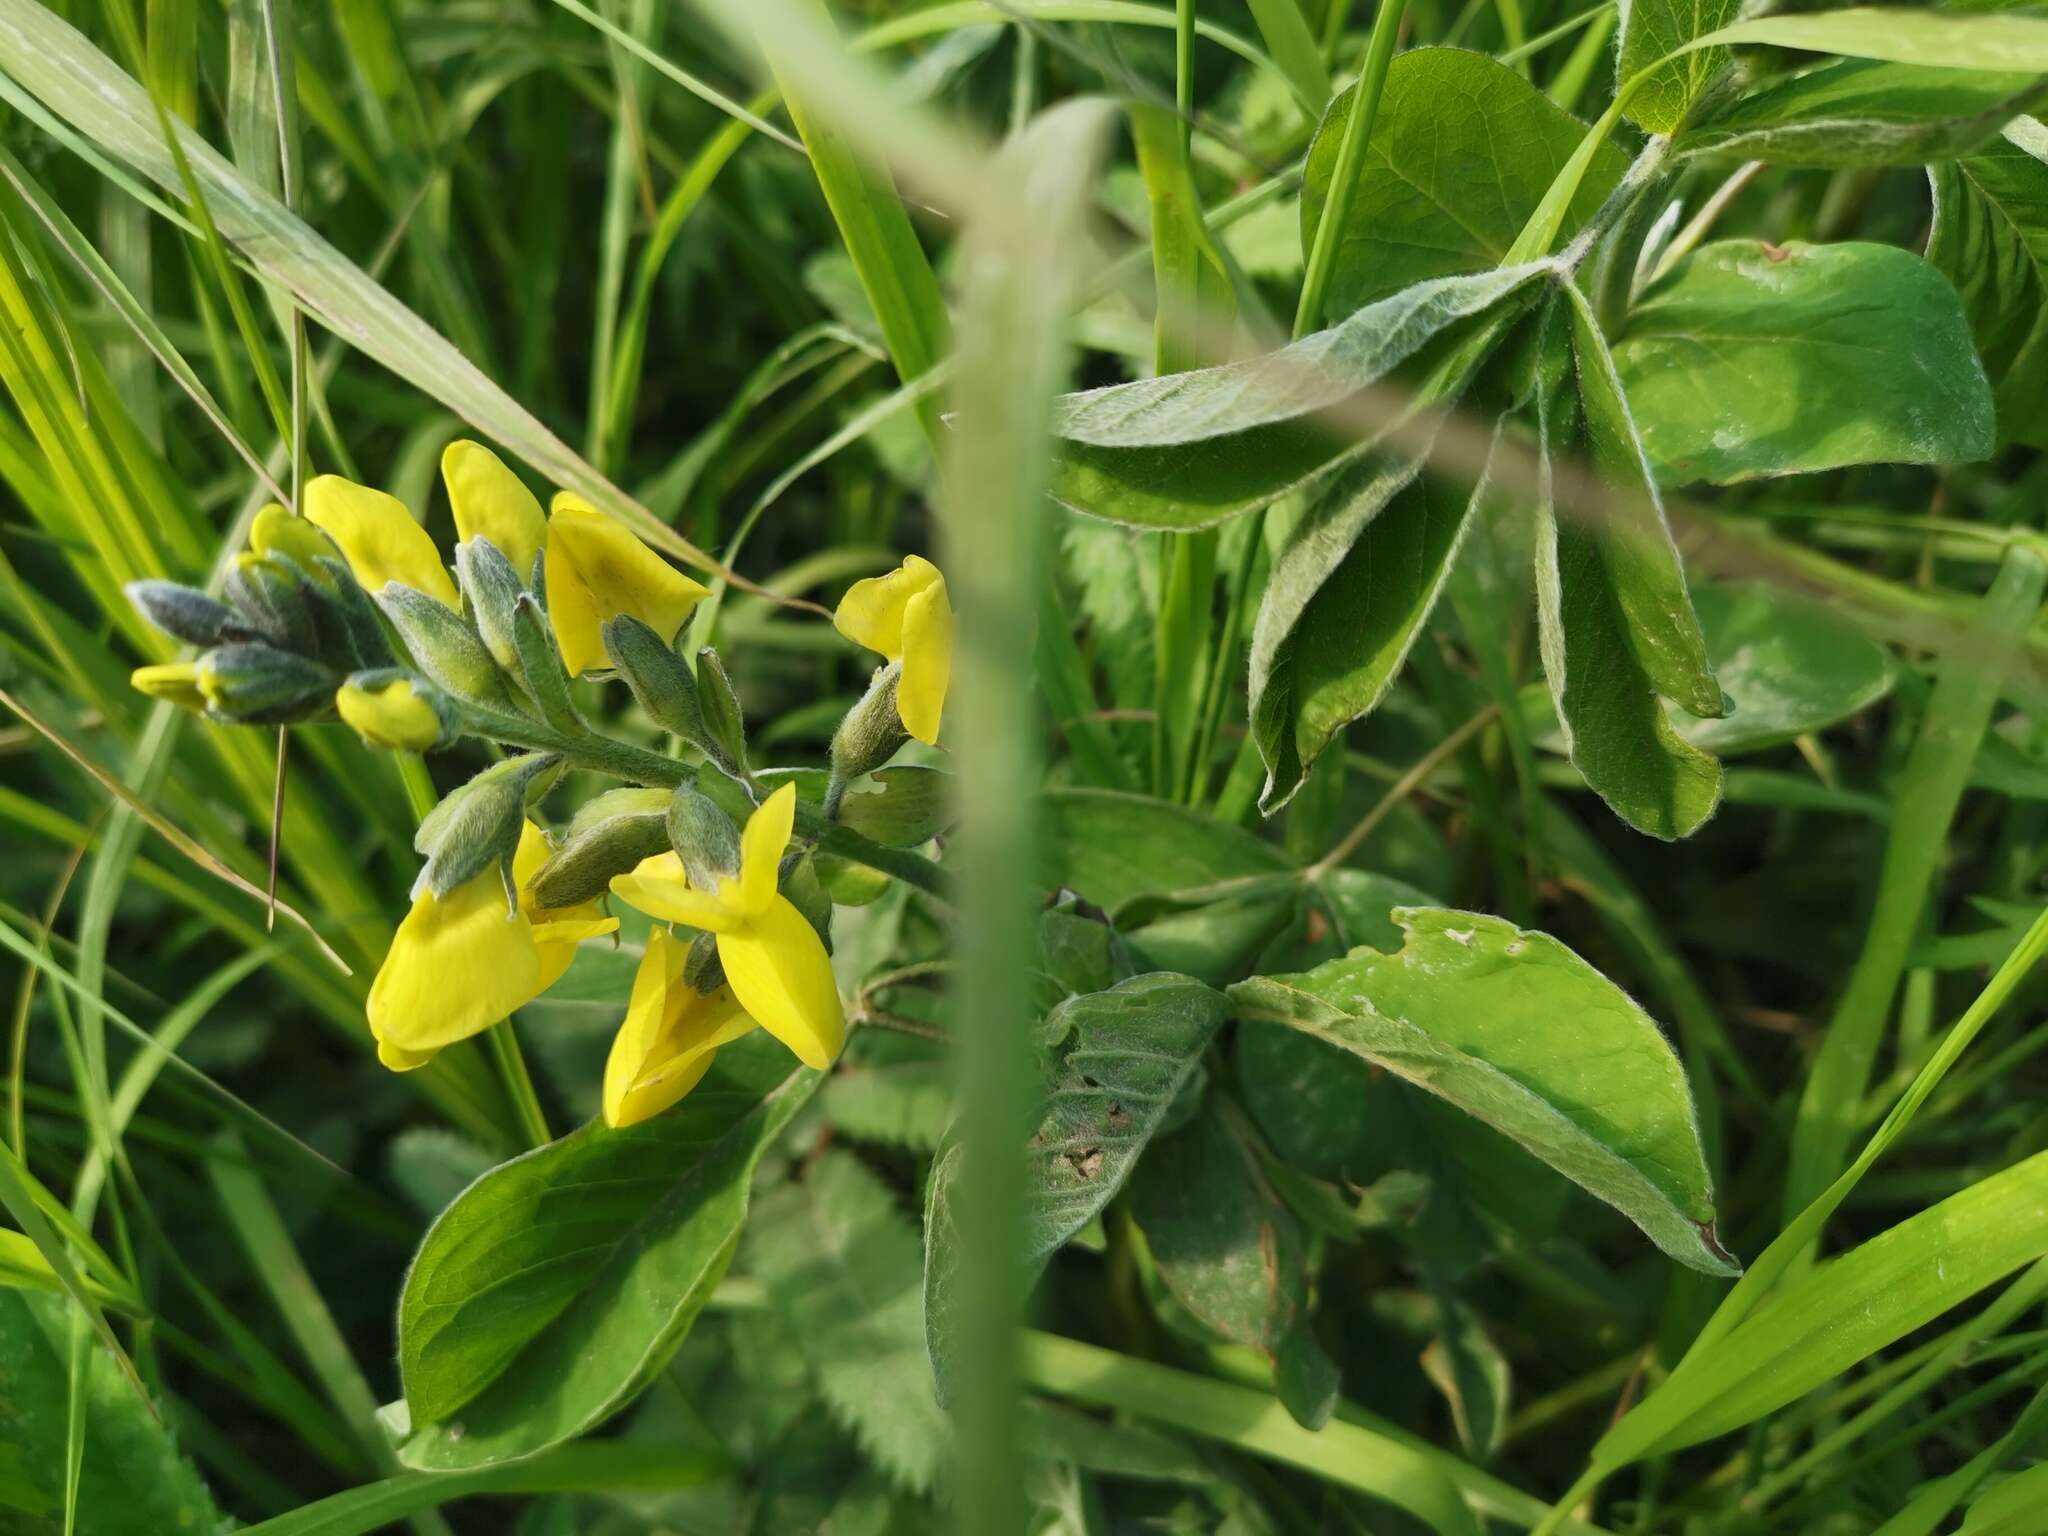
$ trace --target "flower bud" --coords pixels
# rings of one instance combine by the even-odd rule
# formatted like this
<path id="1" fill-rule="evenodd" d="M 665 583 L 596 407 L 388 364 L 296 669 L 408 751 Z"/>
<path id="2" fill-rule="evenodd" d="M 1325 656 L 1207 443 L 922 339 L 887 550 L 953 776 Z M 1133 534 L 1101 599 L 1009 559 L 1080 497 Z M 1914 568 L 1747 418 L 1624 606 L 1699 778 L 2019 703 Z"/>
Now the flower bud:
<path id="1" fill-rule="evenodd" d="M 530 785 L 560 760 L 551 754 L 527 754 L 496 763 L 441 800 L 423 820 L 415 835 L 414 847 L 426 860 L 415 883 L 414 897 L 424 891 L 438 899 L 503 860 L 509 910 L 517 911 L 517 892 L 511 878 L 511 857 L 519 843 Z"/>
<path id="2" fill-rule="evenodd" d="M 582 734 L 586 728 L 572 701 L 561 655 L 538 600 L 532 593 L 522 593 L 515 602 L 512 617 L 512 631 L 519 664 L 518 676 L 543 719 L 556 730 L 568 735 Z"/>
<path id="3" fill-rule="evenodd" d="M 322 556 L 309 579 L 302 584 L 300 592 L 312 613 L 320 636 L 320 658 L 341 671 L 389 669 L 396 660 L 375 606 L 337 555 Z"/>
<path id="4" fill-rule="evenodd" d="M 717 935 L 700 929 L 692 939 L 685 961 L 683 976 L 686 983 L 701 994 L 710 994 L 726 984 L 726 976 L 717 946 Z"/>
<path id="5" fill-rule="evenodd" d="M 405 672 L 360 672 L 349 678 L 336 693 L 335 704 L 340 717 L 371 747 L 424 752 L 454 739 L 458 729 L 452 704 L 440 690 Z"/>
<path id="6" fill-rule="evenodd" d="M 908 737 L 898 715 L 897 690 L 902 664 L 893 662 L 877 670 L 867 692 L 846 714 L 832 739 L 829 756 L 832 785 L 843 792 L 845 784 L 882 766 Z M 828 794 L 828 816 L 836 812 L 838 796 Z"/>
<path id="7" fill-rule="evenodd" d="M 479 537 L 465 540 L 455 547 L 458 582 L 466 602 L 470 619 L 495 662 L 509 673 L 518 671 L 518 653 L 513 634 L 513 608 L 524 586 L 513 564 L 489 540 Z"/>
<path id="8" fill-rule="evenodd" d="M 667 821 L 671 795 L 662 789 L 624 788 L 601 794 L 581 807 L 572 821 L 563 844 L 533 876 L 527 884 L 537 906 L 549 909 L 588 902 L 604 894 L 612 877 L 629 872 L 644 860 L 670 850 Z"/>
<path id="9" fill-rule="evenodd" d="M 747 771 L 744 718 L 737 696 L 715 650 L 707 646 L 699 652 L 697 683 L 704 733 L 701 745 L 712 762 L 729 775 L 743 778 Z"/>
<path id="10" fill-rule="evenodd" d="M 436 598 L 394 582 L 375 593 L 376 602 L 399 633 L 419 670 L 456 697 L 483 703 L 498 703 L 504 699 L 504 681 L 487 647 L 454 610 Z"/>
<path id="11" fill-rule="evenodd" d="M 213 715 L 240 723 L 255 724 L 293 723 L 318 718 L 329 710 L 337 680 L 334 672 L 319 663 L 260 642 L 238 642 L 215 648 L 198 660 L 196 682 Z"/>
<path id="12" fill-rule="evenodd" d="M 779 873 L 778 888 L 822 939 L 830 953 L 830 926 L 833 902 L 824 885 L 810 853 L 806 852 L 785 862 Z"/>
<path id="13" fill-rule="evenodd" d="M 685 784 L 674 790 L 665 820 L 669 842 L 682 861 L 691 886 L 710 894 L 718 894 L 721 881 L 735 877 L 740 867 L 740 831 L 731 817 L 694 786 Z"/>
<path id="14" fill-rule="evenodd" d="M 606 621 L 601 634 L 606 657 L 628 685 L 643 710 L 659 727 L 703 749 L 706 739 L 696 683 L 689 668 L 656 631 L 637 618 L 623 614 Z"/>
<path id="15" fill-rule="evenodd" d="M 173 638 L 202 647 L 215 645 L 230 637 L 236 622 L 231 610 L 208 595 L 193 588 L 162 580 L 139 580 L 128 583 L 123 590 L 139 613 L 154 627 Z"/>
<path id="16" fill-rule="evenodd" d="M 198 663 L 189 661 L 137 667 L 131 674 L 131 686 L 150 697 L 174 703 L 185 708 L 200 712 L 205 711 L 207 700 L 198 684 Z"/>
<path id="17" fill-rule="evenodd" d="M 251 633 L 279 649 L 302 655 L 313 655 L 317 648 L 317 636 L 311 612 L 300 588 L 306 579 L 287 563 L 252 554 L 239 555 L 225 579 L 222 591 L 240 623 Z"/>

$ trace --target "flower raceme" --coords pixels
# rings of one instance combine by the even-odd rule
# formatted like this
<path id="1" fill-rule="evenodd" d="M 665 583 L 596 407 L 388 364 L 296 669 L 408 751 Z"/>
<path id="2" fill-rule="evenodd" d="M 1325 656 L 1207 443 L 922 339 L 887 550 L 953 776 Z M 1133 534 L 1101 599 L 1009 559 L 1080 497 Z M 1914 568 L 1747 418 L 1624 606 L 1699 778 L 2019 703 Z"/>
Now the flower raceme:
<path id="1" fill-rule="evenodd" d="M 750 815 L 740 837 L 737 875 L 718 878 L 714 892 L 690 884 L 678 853 L 658 854 L 611 881 L 611 889 L 621 900 L 657 919 L 713 933 L 726 980 L 739 1006 L 810 1068 L 823 1069 L 839 1053 L 847 1026 L 828 956 L 816 929 L 778 888 L 778 866 L 794 830 L 795 786 L 789 782 L 773 793 Z"/>
<path id="2" fill-rule="evenodd" d="M 953 646 L 953 616 L 943 575 L 931 562 L 911 554 L 896 571 L 855 583 L 845 594 L 834 615 L 835 628 L 854 643 L 881 653 L 890 662 L 901 662 L 902 671 L 897 690 L 897 708 L 905 731 L 927 745 L 935 744 L 950 676 Z"/>
<path id="3" fill-rule="evenodd" d="M 421 890 L 400 925 L 369 993 L 367 1013 L 381 1062 L 400 1072 L 421 1066 L 439 1050 L 491 1027 L 552 986 L 568 968 L 578 942 L 617 930 L 618 919 L 604 916 L 594 901 L 555 910 L 537 907 L 527 887 L 550 852 L 544 836 L 530 823 L 522 824 L 511 870 L 519 894 L 516 908 L 508 908 L 505 883 L 496 864 L 439 897 Z"/>

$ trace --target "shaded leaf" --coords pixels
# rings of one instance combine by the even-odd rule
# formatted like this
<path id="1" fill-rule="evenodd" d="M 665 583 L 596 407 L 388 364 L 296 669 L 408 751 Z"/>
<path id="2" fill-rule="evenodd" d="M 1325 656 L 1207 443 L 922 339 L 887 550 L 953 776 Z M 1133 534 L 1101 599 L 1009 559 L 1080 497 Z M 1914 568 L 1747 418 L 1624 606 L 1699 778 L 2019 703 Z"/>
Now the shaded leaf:
<path id="1" fill-rule="evenodd" d="M 1927 164 L 1956 157 L 1995 139 L 2008 121 L 2040 99 L 2046 87 L 2038 75 L 1926 67 L 1909 63 L 1841 59 L 1768 82 L 1687 130 L 1677 143 L 1678 152 L 1763 160 L 1777 165 L 1825 168 Z"/>
<path id="2" fill-rule="evenodd" d="M 1253 1348 L 1276 1366 L 1276 1387 L 1289 1412 L 1306 1427 L 1318 1428 L 1329 1419 L 1338 1391 L 1337 1373 L 1308 1326 L 1309 1275 L 1302 1232 L 1294 1216 L 1263 1176 L 1253 1155 L 1213 1101 L 1185 1127 L 1164 1138 L 1140 1164 L 1132 1179 L 1130 1209 L 1142 1232 L 1163 1284 L 1188 1312 L 1226 1339 Z"/>
<path id="3" fill-rule="evenodd" d="M 2036 118 L 2022 118 L 2008 127 L 2001 140 L 1968 157 L 1929 169 L 1935 214 L 1926 249 L 1927 261 L 1950 280 L 1960 294 L 1979 356 L 1994 385 L 2000 438 L 2048 447 L 2048 280 L 2048 132 Z"/>

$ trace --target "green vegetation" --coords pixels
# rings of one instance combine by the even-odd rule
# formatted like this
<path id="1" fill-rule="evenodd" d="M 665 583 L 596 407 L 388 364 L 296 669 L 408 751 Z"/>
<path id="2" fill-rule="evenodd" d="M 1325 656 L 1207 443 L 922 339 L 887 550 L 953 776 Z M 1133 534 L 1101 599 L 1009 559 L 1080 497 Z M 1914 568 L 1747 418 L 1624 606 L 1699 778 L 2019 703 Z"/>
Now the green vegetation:
<path id="1" fill-rule="evenodd" d="M 0 1536 L 884 1533 L 2015 1536 L 2048 1532 L 2048 901 L 2048 467 L 2048 11 L 1981 0 L 1751 14 L 1732 0 L 589 0 L 0 0 L 0 997 Z"/>

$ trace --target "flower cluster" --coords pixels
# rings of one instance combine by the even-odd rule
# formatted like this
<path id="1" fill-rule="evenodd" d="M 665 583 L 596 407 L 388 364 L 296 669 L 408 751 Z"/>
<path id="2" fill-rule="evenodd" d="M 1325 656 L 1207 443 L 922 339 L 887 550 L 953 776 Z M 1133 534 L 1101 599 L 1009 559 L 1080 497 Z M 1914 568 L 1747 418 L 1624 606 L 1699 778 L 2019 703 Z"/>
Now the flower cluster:
<path id="1" fill-rule="evenodd" d="M 617 931 L 609 896 L 655 919 L 604 1075 L 602 1106 L 608 1124 L 630 1125 L 670 1107 L 701 1080 L 719 1046 L 762 1027 L 813 1069 L 830 1065 L 847 1029 L 828 954 L 831 907 L 809 865 L 793 781 L 769 791 L 747 761 L 743 715 L 715 650 L 701 649 L 694 668 L 674 647 L 705 587 L 670 565 L 620 521 L 564 491 L 546 513 L 520 479 L 483 445 L 456 441 L 441 461 L 457 533 L 452 573 L 422 525 L 392 496 L 330 475 L 307 483 L 302 518 L 275 504 L 260 512 L 219 598 L 163 581 L 131 586 L 137 608 L 164 632 L 202 648 L 194 660 L 138 668 L 134 686 L 226 722 L 280 724 L 340 718 L 372 746 L 423 752 L 471 735 L 517 749 L 450 794 L 422 821 L 414 844 L 426 861 L 366 1002 L 380 1062 L 402 1072 L 501 1022 L 564 975 L 580 942 Z M 950 671 L 953 621 L 942 575 L 915 555 L 893 573 L 854 584 L 834 618 L 844 636 L 884 656 L 867 693 L 835 734 L 823 821 L 832 820 L 850 781 L 882 765 L 907 736 L 935 744 Z M 652 720 L 703 755 L 705 768 L 600 735 L 581 716 L 569 684 L 580 677 L 619 677 Z M 632 783 L 588 801 L 558 836 L 536 825 L 532 809 L 567 765 L 599 770 Z"/>

